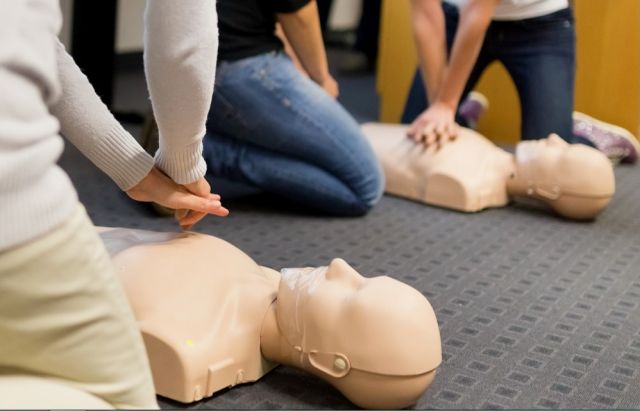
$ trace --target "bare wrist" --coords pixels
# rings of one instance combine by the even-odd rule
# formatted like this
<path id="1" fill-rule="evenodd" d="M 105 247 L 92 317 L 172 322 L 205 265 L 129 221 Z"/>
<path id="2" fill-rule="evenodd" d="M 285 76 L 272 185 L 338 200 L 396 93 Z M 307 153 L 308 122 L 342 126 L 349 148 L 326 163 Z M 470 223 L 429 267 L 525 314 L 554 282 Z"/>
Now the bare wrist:
<path id="1" fill-rule="evenodd" d="M 327 70 L 326 72 L 314 75 L 311 75 L 311 79 L 316 83 L 318 84 L 322 84 L 329 79 L 329 73 Z"/>
<path id="2" fill-rule="evenodd" d="M 455 111 L 457 108 L 458 104 L 457 100 L 453 99 L 444 99 L 440 98 L 435 100 L 434 105 L 437 105 L 450 110 Z"/>

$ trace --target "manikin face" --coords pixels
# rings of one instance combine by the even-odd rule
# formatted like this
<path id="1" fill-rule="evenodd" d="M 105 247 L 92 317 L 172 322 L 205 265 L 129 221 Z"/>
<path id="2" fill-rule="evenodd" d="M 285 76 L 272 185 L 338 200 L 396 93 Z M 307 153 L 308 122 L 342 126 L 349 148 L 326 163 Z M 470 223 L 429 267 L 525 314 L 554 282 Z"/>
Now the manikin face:
<path id="1" fill-rule="evenodd" d="M 439 331 L 433 310 L 427 300 L 416 290 L 405 284 L 385 276 L 366 279 L 341 259 L 336 259 L 327 267 L 283 270 L 277 305 L 278 324 L 289 344 L 304 356 L 308 354 L 310 363 L 333 377 L 345 376 L 352 369 L 388 375 L 416 375 L 431 371 L 437 367 L 441 359 Z"/>
<path id="2" fill-rule="evenodd" d="M 523 141 L 516 146 L 518 163 L 527 163 L 531 162 L 538 163 L 551 160 L 556 161 L 560 157 L 566 155 L 567 151 L 572 149 L 572 145 L 568 143 L 556 134 L 552 134 L 548 138 L 544 139 Z"/>
<path id="3" fill-rule="evenodd" d="M 603 154 L 597 150 L 581 144 L 569 144 L 558 136 L 554 134 L 545 139 L 521 142 L 516 148 L 516 156 L 519 178 L 526 180 L 538 196 L 551 200 L 555 200 L 564 194 L 591 198 L 611 196 L 614 190 L 614 178 L 611 164 Z"/>
<path id="4" fill-rule="evenodd" d="M 615 178 L 611 164 L 604 154 L 593 148 L 580 144 L 569 144 L 553 133 L 547 139 L 523 142 L 518 145 L 516 151 L 516 173 L 508 183 L 510 192 L 517 196 L 524 196 L 542 201 L 552 207 L 559 214 L 570 219 L 592 219 L 607 207 L 615 191 Z"/>

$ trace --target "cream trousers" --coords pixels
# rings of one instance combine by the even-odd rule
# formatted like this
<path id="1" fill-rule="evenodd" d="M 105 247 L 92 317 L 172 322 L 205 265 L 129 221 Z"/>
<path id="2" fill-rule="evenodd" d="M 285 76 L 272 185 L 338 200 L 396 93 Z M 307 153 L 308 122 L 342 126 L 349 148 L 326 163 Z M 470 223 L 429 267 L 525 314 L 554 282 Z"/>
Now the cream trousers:
<path id="1" fill-rule="evenodd" d="M 0 375 L 23 375 L 39 377 L 60 382 L 98 397 L 117 408 L 157 408 L 151 373 L 143 342 L 125 295 L 117 278 L 109 257 L 83 207 L 79 205 L 73 217 L 60 227 L 36 240 L 14 248 L 0 252 Z"/>

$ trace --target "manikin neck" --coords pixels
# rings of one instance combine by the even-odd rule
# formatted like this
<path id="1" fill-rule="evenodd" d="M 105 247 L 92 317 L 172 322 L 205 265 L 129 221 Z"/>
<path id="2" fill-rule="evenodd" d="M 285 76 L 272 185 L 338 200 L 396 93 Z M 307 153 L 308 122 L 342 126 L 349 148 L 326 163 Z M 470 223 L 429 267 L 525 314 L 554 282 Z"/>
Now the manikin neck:
<path id="1" fill-rule="evenodd" d="M 304 368 L 303 363 L 303 357 L 300 352 L 290 345 L 281 331 L 278 325 L 276 313 L 277 299 L 270 305 L 262 325 L 260 345 L 263 356 L 270 361 L 298 368 Z"/>
<path id="2" fill-rule="evenodd" d="M 507 192 L 510 197 L 519 197 L 528 196 L 532 194 L 530 191 L 530 179 L 526 177 L 522 169 L 518 164 L 515 156 L 516 155 L 512 156 L 513 166 L 513 172 L 507 180 Z"/>

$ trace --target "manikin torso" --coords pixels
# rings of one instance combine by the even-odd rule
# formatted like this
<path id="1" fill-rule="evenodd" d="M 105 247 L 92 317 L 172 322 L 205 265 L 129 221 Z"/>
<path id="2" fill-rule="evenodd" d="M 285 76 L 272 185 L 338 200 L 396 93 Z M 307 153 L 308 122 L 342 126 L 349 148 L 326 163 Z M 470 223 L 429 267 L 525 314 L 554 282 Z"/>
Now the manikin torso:
<path id="1" fill-rule="evenodd" d="M 341 259 L 334 260 L 329 266 L 316 269 L 290 269 L 282 282 L 280 273 L 257 265 L 252 259 L 231 244 L 211 236 L 194 233 L 160 233 L 127 229 L 101 229 L 101 236 L 110 253 L 144 338 L 157 392 L 161 395 L 183 402 L 196 401 L 226 387 L 257 380 L 276 365 L 273 361 L 303 369 L 328 381 L 356 404 L 367 407 L 395 408 L 408 406 L 415 402 L 431 383 L 441 359 L 440 337 L 434 311 L 422 294 L 407 285 L 388 277 L 364 278 Z M 366 343 L 373 338 L 378 344 Z"/>
<path id="2" fill-rule="evenodd" d="M 361 126 L 384 169 L 386 180 L 386 192 L 392 194 L 438 206 L 468 212 L 473 212 L 492 207 L 502 207 L 509 201 L 505 183 L 515 171 L 512 156 L 478 134 L 465 130 L 460 133 L 455 141 L 449 142 L 438 149 L 434 147 L 425 147 L 406 137 L 406 126 L 389 124 L 370 124 Z"/>
<path id="3" fill-rule="evenodd" d="M 260 347 L 260 324 L 277 293 L 279 278 L 278 272 L 259 266 L 245 254 L 230 244 L 214 237 L 187 233 L 164 233 L 124 229 L 103 229 L 101 236 L 113 260 L 142 333 L 150 360 L 156 389 L 161 395 L 184 402 L 197 401 L 221 389 L 241 383 L 255 381 L 275 366 L 262 358 Z M 195 277 L 186 273 L 207 273 Z"/>
<path id="4" fill-rule="evenodd" d="M 605 155 L 593 148 L 578 144 L 570 145 L 555 134 L 545 139 L 518 143 L 515 156 L 498 147 L 477 132 L 461 127 L 456 140 L 444 143 L 440 148 L 423 146 L 406 137 L 407 126 L 369 123 L 361 126 L 382 165 L 386 176 L 385 192 L 429 204 L 466 212 L 473 212 L 492 207 L 505 206 L 511 198 L 526 198 L 545 205 L 564 217 L 575 219 L 592 219 L 607 206 L 615 191 L 615 180 L 612 167 Z"/>

